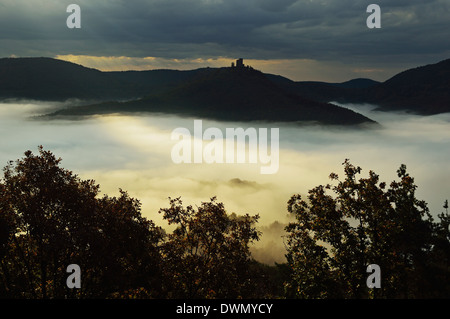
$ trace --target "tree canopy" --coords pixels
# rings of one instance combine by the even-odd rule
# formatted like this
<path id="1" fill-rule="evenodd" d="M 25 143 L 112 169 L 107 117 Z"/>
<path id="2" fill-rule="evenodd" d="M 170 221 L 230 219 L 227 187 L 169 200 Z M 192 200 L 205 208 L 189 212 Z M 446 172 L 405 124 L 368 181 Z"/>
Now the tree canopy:
<path id="1" fill-rule="evenodd" d="M 99 186 L 92 180 L 85 180 L 60 166 L 61 160 L 41 146 L 37 156 L 28 150 L 22 159 L 9 163 L 4 170 L 4 176 L 0 184 L 0 297 L 19 298 L 189 298 L 246 297 L 253 286 L 249 267 L 254 264 L 249 249 L 252 242 L 260 238 L 255 226 L 259 216 L 227 214 L 223 205 L 214 198 L 204 203 L 196 210 L 191 206 L 183 208 L 181 198 L 170 200 L 170 207 L 160 211 L 168 222 L 177 226 L 174 232 L 169 234 L 141 215 L 141 203 L 120 189 L 120 197 L 99 196 Z M 66 284 L 66 267 L 72 264 L 80 265 L 82 273 L 82 284 L 80 289 L 69 289 Z"/>
<path id="2" fill-rule="evenodd" d="M 448 213 L 442 213 L 439 224 L 434 222 L 425 202 L 417 199 L 414 180 L 407 172 L 404 164 L 397 171 L 399 180 L 392 182 L 389 186 L 384 182 L 380 182 L 379 176 L 371 170 L 367 178 L 357 178 L 362 169 L 353 165 L 347 159 L 344 163 L 345 178 L 341 180 L 337 174 L 333 173 L 329 176 L 337 185 L 321 185 L 310 190 L 306 200 L 299 195 L 292 196 L 288 203 L 288 210 L 297 220 L 287 226 L 288 235 L 288 262 L 292 270 L 292 276 L 287 288 L 292 296 L 303 298 L 419 298 L 439 296 L 449 296 L 449 287 L 450 271 L 449 267 L 450 239 L 448 227 L 449 217 Z M 368 276 L 367 267 L 372 264 L 380 265 L 382 280 L 381 289 L 368 289 L 366 282 Z"/>
<path id="3" fill-rule="evenodd" d="M 416 184 L 403 165 L 397 170 L 398 180 L 387 185 L 371 170 L 367 178 L 359 178 L 362 169 L 345 160 L 343 180 L 333 172 L 330 176 L 333 183 L 312 188 L 305 200 L 299 195 L 292 196 L 288 202 L 288 212 L 296 219 L 287 226 L 286 263 L 271 265 L 262 264 L 252 257 L 251 246 L 264 235 L 257 229 L 259 215 L 227 213 L 225 206 L 214 197 L 198 206 L 184 206 L 181 198 L 169 198 L 169 206 L 159 211 L 171 231 L 142 216 L 140 202 L 121 189 L 118 196 L 100 195 L 100 186 L 92 180 L 84 180 L 72 172 L 61 167 L 61 160 L 41 146 L 37 155 L 28 150 L 20 160 L 9 162 L 0 181 L 0 298 L 185 298 L 429 298 L 450 298 L 450 219 L 447 200 L 437 222 L 433 219 L 425 202 L 416 198 Z M 381 268 L 381 288 L 369 288 L 366 283 L 368 265 L 374 264 Z M 67 285 L 67 267 L 74 264 L 81 268 L 81 286 L 74 288 Z"/>
<path id="4" fill-rule="evenodd" d="M 169 289 L 172 297 L 197 298 L 241 298 L 249 295 L 252 288 L 251 274 L 249 273 L 250 257 L 249 245 L 254 241 L 259 240 L 259 233 L 254 226 L 258 219 L 258 215 L 253 216 L 245 215 L 240 217 L 227 214 L 222 203 L 217 203 L 215 197 L 209 202 L 204 203 L 195 210 L 192 206 L 183 207 L 181 198 L 170 199 L 170 208 L 161 209 L 160 212 L 170 224 L 176 224 L 177 228 L 167 237 L 165 242 L 162 246 L 162 253 L 167 266 L 164 270 L 165 276 L 174 280 L 167 281 L 173 286 Z"/>
<path id="5" fill-rule="evenodd" d="M 162 238 L 162 231 L 151 222 L 140 216 L 140 202 L 131 198 L 122 190 L 119 197 L 99 196 L 99 187 L 93 180 L 82 180 L 71 172 L 59 166 L 61 159 L 57 159 L 52 153 L 39 147 L 39 155 L 33 155 L 31 151 L 27 151 L 24 158 L 15 163 L 11 162 L 4 168 L 4 178 L 1 183 L 0 214 L 2 222 L 2 253 L 0 277 L 1 281 L 1 293 L 10 297 L 39 298 L 60 298 L 73 296 L 76 292 L 78 297 L 107 297 L 114 293 L 134 288 L 134 283 L 142 273 L 153 273 L 158 263 L 157 244 Z M 66 267 L 71 264 L 78 264 L 83 270 L 83 288 L 77 291 L 66 288 Z"/>

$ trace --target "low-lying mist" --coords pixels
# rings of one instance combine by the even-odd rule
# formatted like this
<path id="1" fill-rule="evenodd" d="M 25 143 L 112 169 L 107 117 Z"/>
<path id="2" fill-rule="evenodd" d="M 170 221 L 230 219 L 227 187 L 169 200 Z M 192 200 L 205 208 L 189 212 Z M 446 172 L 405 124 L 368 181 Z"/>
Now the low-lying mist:
<path id="1" fill-rule="evenodd" d="M 120 187 L 142 202 L 143 215 L 164 227 L 165 223 L 158 212 L 159 208 L 168 206 L 168 197 L 182 197 L 184 204 L 198 205 L 216 195 L 230 213 L 260 215 L 259 227 L 263 231 L 262 240 L 254 247 L 254 257 L 267 263 L 284 261 L 283 227 L 290 221 L 286 208 L 290 196 L 297 193 L 304 194 L 313 187 L 330 182 L 328 177 L 331 171 L 343 176 L 342 164 L 346 158 L 363 169 L 362 176 L 366 177 L 370 169 L 380 175 L 380 180 L 389 182 L 397 178 L 396 170 L 404 163 L 418 186 L 417 197 L 426 201 L 434 217 L 441 212 L 444 200 L 450 197 L 450 164 L 450 113 L 426 117 L 403 113 L 384 113 L 372 111 L 373 107 L 365 105 L 345 105 L 379 122 L 382 127 L 375 129 L 340 128 L 319 126 L 300 126 L 279 124 L 225 123 L 203 120 L 203 128 L 252 127 L 280 128 L 279 171 L 274 175 L 260 175 L 260 164 L 174 164 L 171 159 L 171 150 L 177 141 L 171 140 L 171 133 L 175 128 L 184 127 L 192 130 L 194 119 L 160 115 L 113 115 L 92 117 L 81 120 L 59 119 L 50 120 L 33 117 L 55 108 L 55 104 L 39 102 L 0 103 L 0 165 L 5 166 L 9 160 L 20 158 L 26 150 L 37 151 L 37 146 L 41 145 L 63 159 L 62 166 L 73 171 L 84 179 L 93 179 L 100 184 L 102 192 L 112 196 L 117 195 Z"/>

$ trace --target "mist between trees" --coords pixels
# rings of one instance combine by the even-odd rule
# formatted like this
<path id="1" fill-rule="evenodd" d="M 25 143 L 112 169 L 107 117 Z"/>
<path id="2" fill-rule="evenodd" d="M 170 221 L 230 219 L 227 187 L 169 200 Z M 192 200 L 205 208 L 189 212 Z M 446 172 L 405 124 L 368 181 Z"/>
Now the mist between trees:
<path id="1" fill-rule="evenodd" d="M 0 184 L 0 298 L 307 298 L 450 298 L 450 242 L 448 205 L 446 200 L 442 212 L 434 221 L 425 202 L 415 198 L 417 186 L 403 164 L 398 170 L 398 180 L 388 184 L 381 181 L 375 172 L 370 171 L 367 178 L 360 177 L 362 169 L 345 159 L 343 179 L 331 172 L 331 184 L 318 186 L 310 190 L 306 198 L 296 195 L 287 200 L 287 210 L 294 219 L 285 229 L 286 262 L 268 266 L 254 259 L 250 249 L 264 234 L 257 230 L 258 215 L 227 213 L 224 204 L 214 197 L 198 206 L 184 205 L 181 198 L 169 198 L 168 206 L 158 211 L 174 230 L 169 232 L 141 215 L 141 203 L 122 189 L 119 197 L 99 196 L 100 186 L 92 180 L 82 180 L 74 173 L 61 167 L 61 159 L 39 146 L 37 156 L 27 150 L 24 157 L 6 166 Z M 81 284 L 79 289 L 68 289 L 66 267 L 72 264 L 80 265 Z M 379 265 L 381 270 L 381 288 L 368 288 L 366 267 L 371 264 Z"/>

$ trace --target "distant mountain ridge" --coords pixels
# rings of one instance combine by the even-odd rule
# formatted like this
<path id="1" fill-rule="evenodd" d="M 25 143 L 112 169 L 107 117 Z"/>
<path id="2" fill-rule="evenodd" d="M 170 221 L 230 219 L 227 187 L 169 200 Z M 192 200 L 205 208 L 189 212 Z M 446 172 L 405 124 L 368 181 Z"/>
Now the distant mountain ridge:
<path id="1" fill-rule="evenodd" d="M 153 94 L 140 99 L 127 102 L 110 102 L 81 106 L 67 109 L 56 112 L 52 115 L 81 115 L 132 112 L 149 112 L 168 113 L 189 116 L 198 116 L 209 119 L 231 121 L 309 122 L 338 125 L 353 125 L 365 123 L 373 123 L 373 121 L 362 115 L 348 109 L 325 103 L 308 100 L 297 95 L 289 93 L 272 82 L 262 72 L 247 68 L 219 68 L 217 69 L 204 69 L 199 71 L 189 80 L 174 88 L 157 94 Z"/>
<path id="2" fill-rule="evenodd" d="M 343 103 L 370 103 L 378 106 L 377 110 L 384 111 L 407 111 L 423 115 L 432 115 L 446 112 L 450 112 L 450 58 L 435 64 L 431 64 L 407 70 L 396 75 L 384 82 L 369 81 L 357 79 L 339 84 L 320 82 L 296 82 L 280 78 L 276 76 L 272 76 L 272 80 L 282 87 L 292 93 L 297 94 L 316 101 L 329 102 L 331 101 Z"/>
<path id="3" fill-rule="evenodd" d="M 357 78 L 345 82 L 339 83 L 328 83 L 331 85 L 344 88 L 354 88 L 358 89 L 363 88 L 368 88 L 380 83 L 380 82 L 365 78 Z"/>
<path id="4" fill-rule="evenodd" d="M 450 59 L 437 63 L 419 67 L 401 72 L 390 79 L 382 83 L 371 88 L 368 93 L 368 98 L 369 102 L 379 104 L 379 110 L 387 111 L 402 110 L 409 110 L 419 114 L 428 115 L 450 112 Z"/>
<path id="5" fill-rule="evenodd" d="M 172 88 L 194 75 L 202 69 L 189 71 L 167 70 L 104 72 L 69 62 L 50 58 L 1 58 L 0 63 L 0 99 L 17 98 L 53 101 L 63 101 L 69 99 L 104 100 L 117 99 L 135 99 L 156 92 Z"/>
<path id="6" fill-rule="evenodd" d="M 343 103 L 371 103 L 379 106 L 379 110 L 388 111 L 405 110 L 425 115 L 450 112 L 450 59 L 438 63 L 407 70 L 382 83 L 368 79 L 355 79 L 341 83 L 314 82 L 310 81 L 296 82 L 279 75 L 266 74 L 249 68 L 205 68 L 187 71 L 167 70 L 104 72 L 68 62 L 49 58 L 2 58 L 0 62 L 0 100 L 14 98 L 53 101 L 64 101 L 70 99 L 86 100 L 85 105 L 58 111 L 58 115 L 122 112 L 160 112 L 234 120 L 303 121 L 313 121 L 330 124 L 358 124 L 373 121 L 357 113 L 328 103 L 332 101 Z"/>

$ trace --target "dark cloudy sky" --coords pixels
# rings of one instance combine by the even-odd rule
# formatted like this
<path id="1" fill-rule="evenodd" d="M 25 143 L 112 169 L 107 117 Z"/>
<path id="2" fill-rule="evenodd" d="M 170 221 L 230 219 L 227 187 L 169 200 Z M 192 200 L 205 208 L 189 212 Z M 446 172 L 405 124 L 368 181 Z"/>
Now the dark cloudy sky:
<path id="1" fill-rule="evenodd" d="M 263 71 L 285 75 L 295 80 L 316 80 L 343 81 L 356 77 L 367 77 L 384 81 L 398 72 L 411 67 L 437 62 L 450 57 L 450 0 L 444 0 L 271 0 L 55 0 L 0 0 L 0 57 L 46 56 L 61 58 L 105 70 L 168 68 L 188 69 L 204 66 L 227 66 L 233 58 L 243 57 L 253 66 Z M 374 2 L 381 7 L 381 29 L 368 29 L 366 25 L 366 7 Z M 66 22 L 68 15 L 66 9 L 71 2 L 81 6 L 81 29 L 67 29 Z"/>

